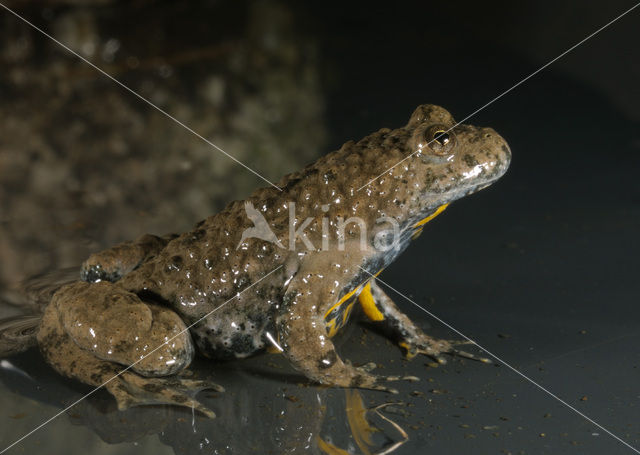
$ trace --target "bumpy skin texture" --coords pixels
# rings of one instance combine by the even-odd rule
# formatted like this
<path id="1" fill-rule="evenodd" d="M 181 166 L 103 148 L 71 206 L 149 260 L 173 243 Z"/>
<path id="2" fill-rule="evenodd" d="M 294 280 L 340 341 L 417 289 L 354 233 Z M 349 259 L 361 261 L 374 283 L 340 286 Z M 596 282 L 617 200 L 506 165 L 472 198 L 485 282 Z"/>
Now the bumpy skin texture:
<path id="1" fill-rule="evenodd" d="M 86 280 L 109 280 L 91 284 L 77 283 L 62 289 L 48 309 L 40 340 L 44 353 L 60 372 L 93 384 L 86 373 L 71 372 L 69 365 L 73 360 L 56 357 L 45 335 L 50 331 L 69 339 L 85 353 L 89 353 L 107 363 L 127 364 L 141 352 L 112 330 L 100 330 L 96 336 L 81 333 L 101 323 L 94 316 L 89 318 L 85 307 L 102 298 L 101 311 L 111 311 L 110 327 L 115 329 L 121 321 L 128 336 L 144 338 L 151 329 L 147 322 L 132 322 L 131 309 L 146 306 L 176 313 L 189 330 L 200 353 L 212 358 L 245 357 L 273 344 L 308 378 L 327 385 L 389 390 L 384 381 L 397 378 L 381 378 L 338 358 L 330 338 L 346 321 L 353 305 L 359 300 L 369 318 L 387 327 L 411 357 L 421 352 L 443 361 L 440 353 L 458 353 L 451 343 L 428 337 L 398 310 L 371 278 L 398 256 L 421 230 L 421 220 L 428 220 L 453 201 L 487 186 L 505 173 L 512 156 L 506 143 L 493 129 L 458 125 L 447 111 L 435 105 L 420 105 L 415 111 L 406 126 L 395 130 L 383 129 L 356 142 L 351 141 L 298 172 L 286 176 L 277 184 L 283 191 L 270 187 L 258 189 L 245 201 L 233 201 L 223 211 L 200 222 L 191 231 L 174 238 L 149 236 L 93 255 L 83 266 L 82 276 Z M 189 364 L 191 344 L 187 333 L 181 349 L 146 360 L 138 373 L 145 376 L 169 375 Z M 280 244 L 241 235 L 255 224 L 247 216 L 251 207 L 263 215 Z M 390 248 L 380 248 L 379 242 L 392 220 L 397 224 L 399 234 Z M 90 344 L 112 346 L 110 354 Z M 362 220 L 363 226 L 348 220 L 351 216 Z M 155 319 L 154 310 L 143 315 Z M 291 235 L 299 228 L 303 235 Z"/>

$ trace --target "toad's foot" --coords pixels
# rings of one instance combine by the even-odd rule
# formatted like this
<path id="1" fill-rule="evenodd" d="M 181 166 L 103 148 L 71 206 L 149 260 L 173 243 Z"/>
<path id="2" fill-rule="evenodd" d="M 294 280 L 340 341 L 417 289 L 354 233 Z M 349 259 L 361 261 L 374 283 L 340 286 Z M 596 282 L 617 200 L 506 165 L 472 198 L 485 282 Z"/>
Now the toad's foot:
<path id="1" fill-rule="evenodd" d="M 466 358 L 486 363 L 492 363 L 490 358 L 480 357 L 465 351 L 459 350 L 455 346 L 470 344 L 476 344 L 469 340 L 445 340 L 433 338 L 421 333 L 419 336 L 401 341 L 399 344 L 405 351 L 405 355 L 407 359 L 411 359 L 420 354 L 426 355 L 434 359 L 440 364 L 445 364 L 446 360 L 442 354 L 448 354 L 454 356 Z"/>
<path id="2" fill-rule="evenodd" d="M 208 389 L 223 393 L 224 388 L 210 381 L 189 379 L 177 377 L 145 378 L 133 373 L 125 372 L 105 385 L 106 389 L 115 397 L 119 410 L 125 410 L 132 406 L 149 405 L 160 405 L 164 404 L 181 406 L 195 409 L 210 418 L 215 418 L 214 412 L 195 399 L 195 395 L 202 390 Z"/>
<path id="3" fill-rule="evenodd" d="M 397 389 L 388 387 L 384 382 L 401 381 L 406 381 L 415 382 L 419 381 L 419 377 L 406 375 L 406 376 L 393 375 L 387 376 L 379 376 L 370 373 L 378 366 L 372 361 L 366 364 L 355 368 L 358 373 L 357 379 L 358 377 L 357 383 L 354 387 L 383 391 L 395 394 L 399 393 Z"/>
<path id="4" fill-rule="evenodd" d="M 419 354 L 423 354 L 431 357 L 443 365 L 446 361 L 442 354 L 447 354 L 471 359 L 487 363 L 492 363 L 489 359 L 477 356 L 468 352 L 460 350 L 454 347 L 465 344 L 476 344 L 471 341 L 461 340 L 452 341 L 436 339 L 428 336 L 407 317 L 396 305 L 388 295 L 377 284 L 375 278 L 372 278 L 359 295 L 359 299 L 365 314 L 371 321 L 381 325 L 394 340 L 399 340 L 399 344 L 406 352 L 406 356 L 409 360 Z"/>

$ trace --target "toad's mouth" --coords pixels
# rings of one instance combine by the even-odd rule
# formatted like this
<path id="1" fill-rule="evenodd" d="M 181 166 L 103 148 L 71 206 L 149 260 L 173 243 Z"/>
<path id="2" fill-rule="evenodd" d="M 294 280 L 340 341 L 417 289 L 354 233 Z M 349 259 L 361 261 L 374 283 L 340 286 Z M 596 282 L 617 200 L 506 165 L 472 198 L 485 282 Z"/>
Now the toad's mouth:
<path id="1" fill-rule="evenodd" d="M 490 186 L 494 182 L 487 182 L 489 183 L 482 184 L 473 189 L 470 194 L 480 191 Z"/>
<path id="2" fill-rule="evenodd" d="M 464 193 L 463 197 L 469 195 L 473 194 L 482 190 L 485 189 L 493 184 L 498 180 L 504 175 L 504 171 L 498 174 L 498 175 L 491 179 L 473 186 L 468 190 Z"/>
<path id="3" fill-rule="evenodd" d="M 460 198 L 462 198 L 476 193 L 492 185 L 495 181 L 494 179 L 494 181 L 486 182 L 470 188 L 461 195 Z"/>

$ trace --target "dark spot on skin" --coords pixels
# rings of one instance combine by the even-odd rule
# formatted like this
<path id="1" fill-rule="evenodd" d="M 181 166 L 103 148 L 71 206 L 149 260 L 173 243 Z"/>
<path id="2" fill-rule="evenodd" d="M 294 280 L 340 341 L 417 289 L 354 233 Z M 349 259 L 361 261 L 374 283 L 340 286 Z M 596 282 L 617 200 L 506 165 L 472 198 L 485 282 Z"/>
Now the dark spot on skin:
<path id="1" fill-rule="evenodd" d="M 242 354 L 253 353 L 255 349 L 252 336 L 247 334 L 234 334 L 231 339 L 231 348 L 235 353 Z"/>
<path id="2" fill-rule="evenodd" d="M 431 170 L 427 170 L 429 171 L 425 172 L 424 179 L 424 183 L 426 188 L 428 188 L 432 187 L 436 180 L 435 176 Z"/>
<path id="3" fill-rule="evenodd" d="M 286 190 L 292 189 L 296 184 L 303 180 L 302 176 L 297 178 L 294 178 L 288 181 L 286 186 Z"/>
<path id="4" fill-rule="evenodd" d="M 470 167 L 476 166 L 478 164 L 478 160 L 477 162 L 476 158 L 469 154 L 466 154 L 463 156 L 463 160 L 466 165 Z"/>
<path id="5" fill-rule="evenodd" d="M 337 354 L 333 351 L 329 351 L 326 355 L 319 360 L 317 365 L 319 370 L 323 370 L 331 367 L 336 362 L 337 358 Z"/>
<path id="6" fill-rule="evenodd" d="M 286 311 L 287 308 L 291 306 L 291 305 L 295 300 L 296 296 L 296 292 L 289 292 L 283 297 L 281 306 L 281 310 L 282 312 Z"/>
<path id="7" fill-rule="evenodd" d="M 263 250 L 263 253 L 268 256 L 269 255 L 270 255 L 273 253 L 274 249 L 273 245 L 269 244 L 267 246 L 266 244 Z M 280 229 L 282 229 L 282 226 L 280 226 Z"/>
<path id="8" fill-rule="evenodd" d="M 189 398 L 183 395 L 172 395 L 171 400 L 177 403 L 185 403 Z"/>
<path id="9" fill-rule="evenodd" d="M 236 279 L 236 282 L 234 288 L 236 292 L 242 291 L 251 281 L 250 276 L 249 278 L 248 274 L 243 274 Z"/>
<path id="10" fill-rule="evenodd" d="M 167 266 L 167 271 L 178 271 L 182 269 L 183 263 L 184 262 L 182 257 L 178 255 L 171 257 L 169 264 Z"/>
<path id="11" fill-rule="evenodd" d="M 148 392 L 153 393 L 159 393 L 163 391 L 164 390 L 162 386 L 156 384 L 150 383 L 148 383 L 143 385 L 143 389 Z"/>
<path id="12" fill-rule="evenodd" d="M 247 319 L 248 323 L 253 326 L 258 327 L 262 326 L 266 318 L 265 315 L 258 313 L 253 313 L 249 315 L 248 314 Z"/>
<path id="13" fill-rule="evenodd" d="M 210 337 L 202 337 L 193 332 L 193 338 L 199 349 L 198 348 L 199 353 L 209 358 L 216 359 L 222 359 L 229 358 L 229 354 L 226 350 L 226 348 L 222 348 L 222 346 L 214 346 L 211 341 Z"/>
<path id="14" fill-rule="evenodd" d="M 202 239 L 206 234 L 206 231 L 203 229 L 198 229 L 193 233 L 192 238 L 195 241 Z"/>
<path id="15" fill-rule="evenodd" d="M 358 374 L 352 378 L 351 385 L 351 387 L 357 387 L 361 386 L 364 382 L 364 378 L 363 375 Z"/>
<path id="16" fill-rule="evenodd" d="M 161 238 L 157 236 L 150 234 L 146 234 L 137 240 L 139 246 L 143 248 L 145 251 L 153 248 L 157 245 L 164 245 L 166 242 Z"/>
<path id="17" fill-rule="evenodd" d="M 336 177 L 333 171 L 330 171 L 323 174 L 323 178 L 324 182 L 328 184 L 330 182 L 335 180 L 336 178 Z"/>
<path id="18" fill-rule="evenodd" d="M 119 342 L 114 346 L 113 350 L 116 352 L 121 352 L 125 351 L 128 347 L 128 345 L 127 341 L 123 341 L 125 340 Z"/>
<path id="19" fill-rule="evenodd" d="M 107 363 L 102 364 L 100 368 L 100 373 L 105 374 L 113 373 L 113 369 L 112 365 L 108 363 Z"/>

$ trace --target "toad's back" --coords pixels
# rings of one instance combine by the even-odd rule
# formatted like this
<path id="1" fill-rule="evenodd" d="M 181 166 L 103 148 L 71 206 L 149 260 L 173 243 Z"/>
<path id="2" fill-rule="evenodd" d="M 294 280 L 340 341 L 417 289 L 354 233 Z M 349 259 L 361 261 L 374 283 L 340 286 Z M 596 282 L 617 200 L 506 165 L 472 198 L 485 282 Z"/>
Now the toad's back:
<path id="1" fill-rule="evenodd" d="M 405 142 L 409 133 L 406 129 L 390 130 L 384 129 L 356 143 L 351 142 L 300 171 L 284 177 L 278 184 L 282 191 L 272 187 L 258 189 L 245 201 L 233 201 L 221 212 L 198 223 L 194 229 L 170 241 L 163 250 L 123 277 L 120 284 L 127 289 L 136 292 L 144 291 L 170 304 L 189 324 L 216 310 L 214 314 L 191 330 L 202 352 L 214 357 L 244 356 L 264 347 L 266 330 L 273 330 L 273 311 L 277 310 L 286 290 L 285 283 L 295 275 L 302 262 L 312 263 L 315 255 L 323 255 L 339 246 L 338 231 L 326 229 L 324 237 L 330 245 L 322 252 L 322 218 L 334 225 L 334 219 L 356 217 L 371 225 L 381 216 L 387 214 L 402 218 L 399 206 L 406 205 L 411 195 L 402 193 L 392 180 L 378 184 L 375 200 L 368 191 L 357 192 L 357 184 L 365 184 L 361 176 L 379 174 L 403 158 L 397 144 Z M 260 221 L 256 216 L 265 220 L 274 236 L 270 239 L 249 238 L 243 241 L 241 235 L 245 230 L 255 228 Z M 296 229 L 304 220 L 312 219 L 303 232 L 290 242 L 290 219 L 296 219 Z M 359 237 L 359 232 L 348 231 L 346 236 Z M 379 256 L 380 252 L 372 250 L 366 255 Z M 259 281 L 275 269 L 273 274 Z"/>

